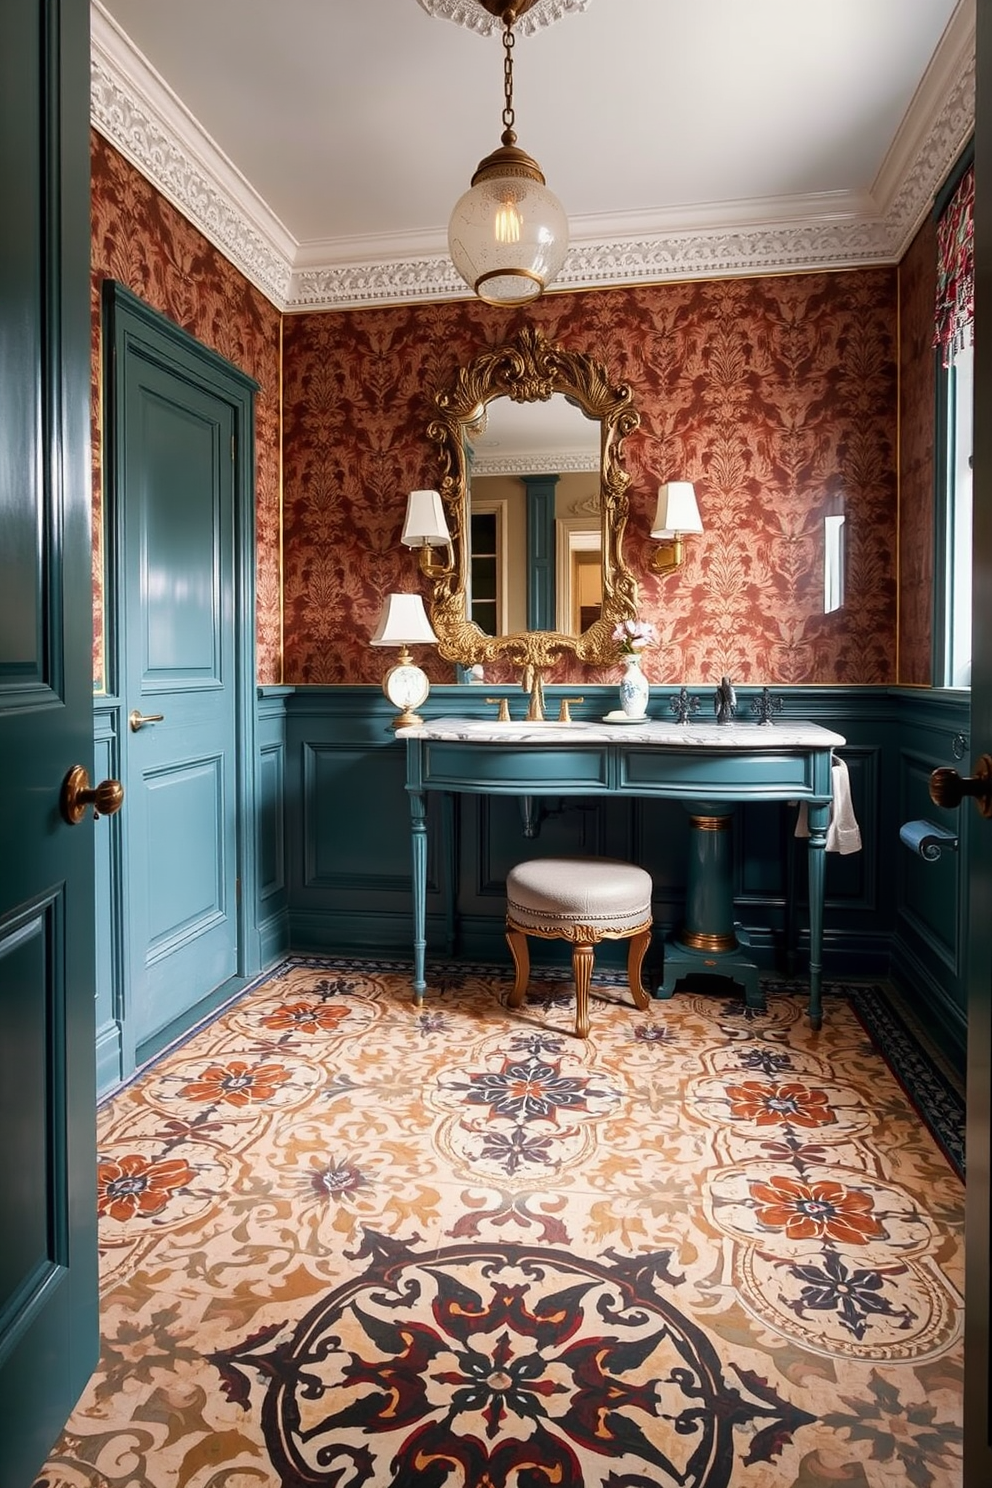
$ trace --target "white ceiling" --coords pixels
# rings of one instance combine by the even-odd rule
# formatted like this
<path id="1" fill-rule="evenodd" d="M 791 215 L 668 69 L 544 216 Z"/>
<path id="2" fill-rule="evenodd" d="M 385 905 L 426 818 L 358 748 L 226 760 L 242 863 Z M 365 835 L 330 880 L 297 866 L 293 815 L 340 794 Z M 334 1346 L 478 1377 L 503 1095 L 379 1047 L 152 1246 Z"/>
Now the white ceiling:
<path id="1" fill-rule="evenodd" d="M 738 273 L 896 262 L 973 127 L 975 0 L 588 0 L 585 7 L 518 38 L 514 53 L 514 100 L 519 144 L 537 158 L 569 215 L 572 246 L 558 287 L 647 282 Z M 428 13 L 415 0 L 93 0 L 92 122 L 282 309 L 325 308 L 468 296 L 446 257 L 446 218 L 479 160 L 500 142 L 502 99 L 502 41 Z M 544 0 L 562 11 L 577 0 Z"/>

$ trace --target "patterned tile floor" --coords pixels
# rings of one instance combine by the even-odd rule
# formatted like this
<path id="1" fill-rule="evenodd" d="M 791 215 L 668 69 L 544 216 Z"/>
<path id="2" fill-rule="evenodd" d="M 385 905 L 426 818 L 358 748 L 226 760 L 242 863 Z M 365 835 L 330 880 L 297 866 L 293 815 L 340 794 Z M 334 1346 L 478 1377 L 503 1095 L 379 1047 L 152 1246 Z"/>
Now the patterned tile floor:
<path id="1" fill-rule="evenodd" d="M 715 992 L 686 992 L 636 1013 L 618 976 L 595 979 L 590 1040 L 576 1041 L 567 981 L 540 974 L 523 1009 L 506 1010 L 510 976 L 493 968 L 448 968 L 422 1010 L 411 1004 L 407 969 L 388 962 L 292 960 L 255 986 L 112 1098 L 99 1112 L 103 1351 L 98 1369 L 38 1482 L 50 1488 L 358 1488 L 417 1484 L 421 1488 L 827 1488 L 960 1488 L 963 1184 L 874 1046 L 848 997 L 828 997 L 822 1031 L 809 1030 L 802 995 L 777 990 L 759 1014 Z"/>

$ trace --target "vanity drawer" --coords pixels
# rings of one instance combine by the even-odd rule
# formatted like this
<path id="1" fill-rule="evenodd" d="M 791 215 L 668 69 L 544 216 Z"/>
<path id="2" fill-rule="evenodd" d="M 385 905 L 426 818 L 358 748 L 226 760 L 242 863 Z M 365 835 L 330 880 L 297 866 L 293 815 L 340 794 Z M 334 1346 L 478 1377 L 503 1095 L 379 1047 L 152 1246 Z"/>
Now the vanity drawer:
<path id="1" fill-rule="evenodd" d="M 733 798 L 742 794 L 760 796 L 764 793 L 808 795 L 813 791 L 813 765 L 808 753 L 780 753 L 774 751 L 730 754 L 704 749 L 687 754 L 632 749 L 623 753 L 620 762 L 620 790 L 676 795 L 684 797 L 688 790 L 698 790 L 713 797 Z"/>
<path id="2" fill-rule="evenodd" d="M 442 741 L 427 741 L 423 749 L 423 788 L 449 788 L 467 792 L 548 793 L 594 793 L 609 789 L 607 749 L 585 749 L 485 746 Z"/>

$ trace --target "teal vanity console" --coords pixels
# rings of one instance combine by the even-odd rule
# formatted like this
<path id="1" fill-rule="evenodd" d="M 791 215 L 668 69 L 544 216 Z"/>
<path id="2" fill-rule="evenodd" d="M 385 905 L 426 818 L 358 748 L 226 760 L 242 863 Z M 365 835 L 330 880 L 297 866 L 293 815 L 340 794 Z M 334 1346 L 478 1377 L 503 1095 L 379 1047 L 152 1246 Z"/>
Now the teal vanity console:
<path id="1" fill-rule="evenodd" d="M 406 746 L 406 788 L 410 798 L 413 860 L 414 971 L 413 990 L 419 1002 L 425 993 L 426 833 L 426 804 L 428 791 L 524 796 L 601 796 L 670 798 L 685 802 L 700 822 L 729 823 L 730 810 L 740 802 L 806 801 L 808 810 L 808 841 L 810 980 L 808 1015 L 814 1029 L 822 1023 L 821 993 L 825 842 L 831 802 L 831 753 L 845 738 L 819 725 L 803 722 L 776 723 L 680 724 L 650 720 L 633 725 L 584 722 L 504 722 L 449 717 L 396 731 Z M 677 943 L 666 957 L 666 975 L 659 996 L 671 995 L 674 975 L 716 966 L 721 973 L 749 983 L 734 954 L 720 962 L 721 947 L 731 953 L 736 945 L 731 926 L 717 925 L 715 955 L 707 956 Z M 721 854 L 706 843 L 689 882 L 694 906 L 717 912 L 725 887 L 713 877 L 721 874 Z M 747 1004 L 757 1005 L 755 994 L 748 988 Z"/>

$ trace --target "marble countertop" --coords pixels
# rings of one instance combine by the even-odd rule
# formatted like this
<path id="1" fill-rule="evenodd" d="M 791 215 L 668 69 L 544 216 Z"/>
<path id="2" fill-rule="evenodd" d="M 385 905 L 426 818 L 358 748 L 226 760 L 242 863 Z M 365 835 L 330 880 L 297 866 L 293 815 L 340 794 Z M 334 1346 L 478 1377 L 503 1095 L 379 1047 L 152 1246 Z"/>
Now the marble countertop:
<path id="1" fill-rule="evenodd" d="M 396 730 L 396 737 L 484 744 L 535 744 L 579 746 L 622 743 L 627 746 L 716 749 L 745 751 L 802 748 L 832 748 L 844 745 L 844 737 L 822 726 L 804 721 L 778 721 L 766 725 L 748 722 L 726 724 L 690 722 L 684 725 L 652 719 L 634 722 L 585 721 L 529 723 L 523 720 L 502 723 L 490 718 L 462 718 L 451 716 Z"/>

